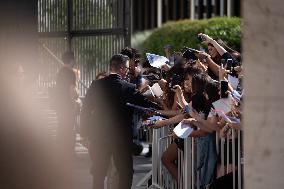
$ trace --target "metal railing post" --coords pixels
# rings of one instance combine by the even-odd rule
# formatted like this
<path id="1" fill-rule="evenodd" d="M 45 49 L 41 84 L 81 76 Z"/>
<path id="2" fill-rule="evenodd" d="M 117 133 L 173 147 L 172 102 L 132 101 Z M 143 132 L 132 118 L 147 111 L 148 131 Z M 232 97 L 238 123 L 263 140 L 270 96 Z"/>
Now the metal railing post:
<path id="1" fill-rule="evenodd" d="M 242 182 L 241 177 L 242 173 L 241 160 L 241 132 L 242 131 L 238 130 L 238 189 L 241 189 L 242 187 Z"/>
<path id="2" fill-rule="evenodd" d="M 161 27 L 162 25 L 162 0 L 157 0 L 157 27 Z"/>
<path id="3" fill-rule="evenodd" d="M 220 0 L 220 16 L 223 17 L 224 15 L 224 0 Z"/>
<path id="4" fill-rule="evenodd" d="M 232 13 L 232 4 L 231 0 L 227 0 L 227 16 L 230 17 L 231 17 Z"/>
<path id="5" fill-rule="evenodd" d="M 232 164 L 233 178 L 233 189 L 235 189 L 236 178 L 234 177 L 236 177 L 235 172 L 235 129 L 232 129 Z"/>
<path id="6" fill-rule="evenodd" d="M 190 19 L 193 20 L 195 19 L 195 0 L 191 0 L 190 3 Z"/>

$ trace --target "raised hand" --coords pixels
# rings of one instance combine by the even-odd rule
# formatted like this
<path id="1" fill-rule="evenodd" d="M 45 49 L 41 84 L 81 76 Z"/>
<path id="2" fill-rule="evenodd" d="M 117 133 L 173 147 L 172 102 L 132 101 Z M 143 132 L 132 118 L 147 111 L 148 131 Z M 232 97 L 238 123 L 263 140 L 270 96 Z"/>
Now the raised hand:
<path id="1" fill-rule="evenodd" d="M 182 92 L 181 86 L 177 85 L 176 85 L 172 87 L 172 90 L 176 93 L 181 94 Z"/>
<path id="2" fill-rule="evenodd" d="M 193 125 L 193 122 L 198 121 L 196 119 L 192 118 L 187 118 L 189 119 L 184 119 L 183 118 L 182 123 L 190 125 Z"/>
<path id="3" fill-rule="evenodd" d="M 211 56 L 205 52 L 201 51 L 198 52 L 200 53 L 195 53 L 195 55 L 200 59 L 198 60 L 203 60 L 208 58 Z"/>
<path id="4" fill-rule="evenodd" d="M 211 43 L 213 40 L 211 37 L 205 34 L 201 33 L 199 33 L 198 36 L 201 36 L 203 40 L 204 43 Z"/>

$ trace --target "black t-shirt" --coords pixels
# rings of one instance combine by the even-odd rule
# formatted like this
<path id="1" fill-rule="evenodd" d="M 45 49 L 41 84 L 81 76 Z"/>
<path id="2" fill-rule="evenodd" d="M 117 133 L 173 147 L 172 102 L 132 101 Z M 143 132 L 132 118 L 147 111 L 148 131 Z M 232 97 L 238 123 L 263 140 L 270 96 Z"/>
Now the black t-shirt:
<path id="1" fill-rule="evenodd" d="M 204 113 L 205 117 L 207 117 L 207 114 L 208 116 L 210 110 L 210 106 L 208 106 L 207 101 L 205 95 L 201 92 L 199 92 L 195 94 L 192 97 L 192 108 L 196 110 L 199 113 Z"/>
<path id="2" fill-rule="evenodd" d="M 59 71 L 57 74 L 56 79 L 56 91 L 58 100 L 62 103 L 67 103 L 71 102 L 70 91 L 70 87 L 72 86 L 76 86 L 76 75 L 72 68 L 66 67 L 68 66 L 63 66 Z"/>

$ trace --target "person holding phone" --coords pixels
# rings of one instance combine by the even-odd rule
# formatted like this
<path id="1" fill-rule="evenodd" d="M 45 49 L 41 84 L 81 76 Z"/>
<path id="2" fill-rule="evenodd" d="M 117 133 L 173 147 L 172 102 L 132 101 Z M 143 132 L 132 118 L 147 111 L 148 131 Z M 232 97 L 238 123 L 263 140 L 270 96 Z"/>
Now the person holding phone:
<path id="1" fill-rule="evenodd" d="M 227 70 L 231 70 L 231 67 L 235 67 L 239 65 L 238 63 L 232 55 L 222 46 L 219 43 L 209 36 L 205 34 L 201 33 L 197 35 L 199 40 L 200 38 L 202 43 L 206 43 L 208 47 L 208 53 L 207 55 L 203 53 L 205 56 L 206 62 L 207 60 L 209 64 L 209 68 L 210 68 L 208 73 L 213 79 L 217 79 L 216 71 L 215 67 L 217 67 L 213 64 L 217 64 L 219 67 L 223 63 L 224 68 Z M 232 62 L 231 64 L 227 64 L 227 60 L 231 58 Z"/>
<path id="2" fill-rule="evenodd" d="M 129 59 L 129 70 L 125 79 L 126 79 L 131 83 L 136 85 L 137 89 L 140 89 L 142 85 L 142 75 L 140 65 L 140 54 L 139 54 L 137 49 L 132 48 L 128 47 L 125 47 L 125 48 L 121 50 L 121 54 L 126 55 Z"/>

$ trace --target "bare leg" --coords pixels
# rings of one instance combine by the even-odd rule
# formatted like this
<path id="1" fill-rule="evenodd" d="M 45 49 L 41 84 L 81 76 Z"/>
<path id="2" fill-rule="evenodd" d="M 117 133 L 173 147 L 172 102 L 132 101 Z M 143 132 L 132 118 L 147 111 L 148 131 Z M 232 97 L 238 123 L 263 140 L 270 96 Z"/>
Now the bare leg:
<path id="1" fill-rule="evenodd" d="M 168 170 L 173 178 L 173 179 L 177 181 L 178 179 L 178 168 L 174 163 L 175 160 L 178 159 L 178 148 L 176 143 L 171 143 L 173 144 L 170 144 L 166 151 L 163 154 L 161 159 L 163 164 Z"/>

